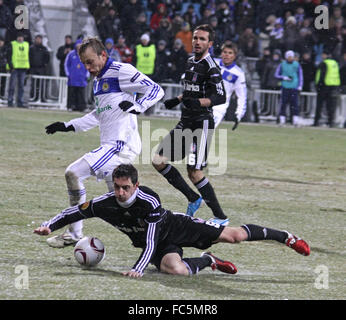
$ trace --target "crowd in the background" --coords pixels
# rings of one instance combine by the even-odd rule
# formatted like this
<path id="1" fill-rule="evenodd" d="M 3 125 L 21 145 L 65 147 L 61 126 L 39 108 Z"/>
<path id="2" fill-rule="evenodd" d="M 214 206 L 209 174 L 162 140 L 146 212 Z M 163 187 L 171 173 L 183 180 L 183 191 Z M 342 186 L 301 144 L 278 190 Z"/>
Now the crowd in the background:
<path id="1" fill-rule="evenodd" d="M 179 82 L 187 57 L 192 54 L 192 33 L 195 26 L 202 24 L 210 24 L 216 32 L 215 41 L 210 53 L 215 57 L 220 55 L 220 47 L 227 39 L 235 42 L 240 50 L 238 56 L 248 57 L 257 59 L 256 70 L 260 78 L 261 89 L 279 89 L 278 79 L 274 77 L 276 68 L 284 58 L 284 53 L 288 50 L 294 51 L 296 60 L 300 62 L 304 76 L 304 84 L 303 91 L 311 91 L 316 69 L 322 58 L 322 52 L 328 50 L 340 66 L 341 89 L 346 87 L 346 0 L 189 0 L 86 0 L 90 12 L 94 17 L 99 36 L 106 46 L 109 56 L 118 61 L 131 63 L 157 82 Z M 11 42 L 17 39 L 18 33 L 13 26 L 15 5 L 23 4 L 24 0 L 0 0 L 0 72 L 5 72 L 12 69 L 10 50 Z M 19 33 L 30 46 L 30 72 L 36 74 L 48 74 L 49 57 L 39 35 L 32 42 L 30 30 L 22 29 Z M 76 41 L 82 39 L 82 34 L 76 40 L 66 34 L 65 42 L 54 55 L 60 62 L 60 76 L 66 76 L 65 58 L 74 48 Z M 317 29 L 315 23 L 319 13 L 315 13 L 315 8 L 321 4 L 328 7 L 328 28 Z"/>

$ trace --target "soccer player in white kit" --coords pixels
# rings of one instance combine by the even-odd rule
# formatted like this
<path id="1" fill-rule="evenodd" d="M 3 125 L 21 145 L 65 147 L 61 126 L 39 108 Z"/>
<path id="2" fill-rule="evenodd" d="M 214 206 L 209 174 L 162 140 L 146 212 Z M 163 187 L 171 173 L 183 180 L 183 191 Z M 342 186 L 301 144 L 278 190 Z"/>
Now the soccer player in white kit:
<path id="1" fill-rule="evenodd" d="M 247 90 L 245 76 L 244 71 L 240 67 L 236 65 L 235 61 L 237 56 L 238 50 L 236 45 L 230 41 L 226 41 L 221 48 L 221 59 L 215 59 L 216 63 L 220 66 L 226 93 L 226 101 L 224 104 L 213 106 L 213 113 L 215 125 L 215 129 L 219 125 L 225 116 L 227 109 L 230 104 L 230 100 L 233 92 L 235 92 L 237 99 L 237 107 L 235 113 L 235 124 L 231 130 L 235 130 L 238 124 L 241 120 L 246 112 L 247 104 Z"/>
<path id="2" fill-rule="evenodd" d="M 82 62 L 94 78 L 93 91 L 95 99 L 95 109 L 91 112 L 82 117 L 73 119 L 67 122 L 56 122 L 46 127 L 47 134 L 52 134 L 58 131 L 66 132 L 71 131 L 79 132 L 86 131 L 98 126 L 100 130 L 100 147 L 86 154 L 68 166 L 65 172 L 70 205 L 77 206 L 86 202 L 86 191 L 82 180 L 94 175 L 99 180 L 104 179 L 109 191 L 113 191 L 112 172 L 119 164 L 132 163 L 141 151 L 141 140 L 139 135 L 136 115 L 144 112 L 160 100 L 164 94 L 163 89 L 157 84 L 130 64 L 117 62 L 108 57 L 106 49 L 100 40 L 96 38 L 87 38 L 82 43 L 78 52 Z M 50 246 L 59 248 L 76 243 L 82 236 L 83 221 L 81 220 L 70 225 L 68 229 L 62 234 L 48 239 L 47 241 Z M 141 94 L 140 98 L 135 101 L 135 94 Z"/>

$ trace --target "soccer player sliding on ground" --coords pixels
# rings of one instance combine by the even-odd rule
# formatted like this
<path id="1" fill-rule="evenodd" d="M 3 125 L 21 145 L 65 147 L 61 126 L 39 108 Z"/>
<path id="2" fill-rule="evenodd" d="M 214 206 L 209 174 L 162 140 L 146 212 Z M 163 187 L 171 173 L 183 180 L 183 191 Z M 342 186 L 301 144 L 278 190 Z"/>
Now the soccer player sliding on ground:
<path id="1" fill-rule="evenodd" d="M 146 267 L 151 263 L 155 265 L 159 271 L 170 274 L 181 275 L 196 274 L 203 269 L 210 266 L 213 270 L 217 269 L 222 272 L 233 274 L 237 272 L 236 267 L 230 262 L 219 259 L 209 252 L 203 252 L 200 257 L 190 258 L 183 258 L 183 247 L 192 247 L 205 250 L 217 242 L 234 243 L 246 241 L 275 240 L 286 245 L 302 255 L 309 255 L 310 251 L 309 245 L 303 240 L 286 231 L 277 230 L 252 224 L 248 224 L 237 227 L 227 227 L 198 218 L 191 217 L 181 213 L 175 213 L 163 208 L 159 197 L 153 190 L 145 186 L 140 186 L 138 180 L 138 172 L 132 164 L 121 164 L 112 173 L 114 185 L 114 191 L 93 199 L 93 200 L 66 209 L 50 220 L 43 223 L 33 231 L 40 235 L 46 235 L 71 223 L 87 218 L 98 217 L 111 224 L 129 237 L 135 247 L 142 248 L 142 252 L 131 270 L 123 273 L 124 276 L 135 277 L 141 277 Z"/>

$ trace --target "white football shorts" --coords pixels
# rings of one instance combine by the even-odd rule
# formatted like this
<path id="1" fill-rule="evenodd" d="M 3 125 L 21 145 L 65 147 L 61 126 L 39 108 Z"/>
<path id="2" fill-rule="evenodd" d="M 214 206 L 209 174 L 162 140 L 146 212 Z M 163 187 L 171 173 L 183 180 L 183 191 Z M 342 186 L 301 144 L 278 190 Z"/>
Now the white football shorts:
<path id="1" fill-rule="evenodd" d="M 113 171 L 115 167 L 119 166 L 120 164 L 124 164 L 133 163 L 137 155 L 135 152 L 133 152 L 126 144 L 118 146 L 110 145 L 103 145 L 96 149 L 89 152 L 85 154 L 82 158 L 86 160 L 90 166 L 92 171 L 95 175 L 98 180 L 106 179 L 107 176 L 111 176 Z"/>

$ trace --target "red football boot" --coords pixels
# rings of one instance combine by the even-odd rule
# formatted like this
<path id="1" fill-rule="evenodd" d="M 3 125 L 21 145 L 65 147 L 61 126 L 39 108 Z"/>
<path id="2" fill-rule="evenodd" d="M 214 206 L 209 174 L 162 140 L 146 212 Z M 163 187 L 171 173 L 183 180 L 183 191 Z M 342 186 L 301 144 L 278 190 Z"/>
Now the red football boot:
<path id="1" fill-rule="evenodd" d="M 218 258 L 209 252 L 203 252 L 201 255 L 201 257 L 208 256 L 212 261 L 211 267 L 213 271 L 214 270 L 217 269 L 222 272 L 230 274 L 234 274 L 237 273 L 237 269 L 235 265 L 229 261 L 225 261 Z"/>
<path id="2" fill-rule="evenodd" d="M 287 246 L 295 250 L 296 252 L 305 256 L 308 256 L 310 253 L 310 248 L 309 246 L 304 240 L 293 235 L 288 232 L 288 237 L 285 242 Z"/>

